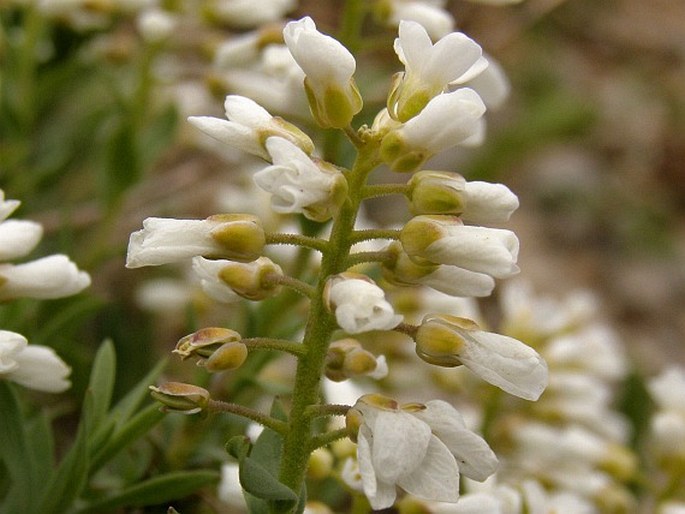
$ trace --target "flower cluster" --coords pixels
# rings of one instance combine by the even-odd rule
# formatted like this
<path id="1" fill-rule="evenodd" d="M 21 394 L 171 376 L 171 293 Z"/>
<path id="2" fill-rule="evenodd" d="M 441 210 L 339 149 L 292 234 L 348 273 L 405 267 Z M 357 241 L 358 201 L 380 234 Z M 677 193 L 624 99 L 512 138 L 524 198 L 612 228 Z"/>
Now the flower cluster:
<path id="1" fill-rule="evenodd" d="M 6 219 L 19 207 L 20 202 L 16 200 L 5 200 L 4 191 L 0 190 L 0 261 L 0 297 L 0 301 L 7 301 L 19 298 L 53 299 L 74 295 L 90 285 L 90 277 L 86 272 L 82 271 L 65 255 L 53 255 L 20 264 L 8 262 L 25 256 L 32 252 L 42 238 L 44 228 L 39 224 L 28 220 Z M 37 345 L 29 345 L 25 337 L 15 332 L 0 330 L 0 378 L 8 379 L 31 389 L 48 392 L 62 392 L 71 385 L 67 379 L 70 369 L 51 348 Z"/>
<path id="2" fill-rule="evenodd" d="M 226 119 L 191 116 L 190 123 L 219 142 L 263 159 L 268 164 L 253 175 L 255 185 L 270 195 L 273 212 L 301 215 L 312 223 L 332 222 L 327 237 L 321 228 L 309 234 L 273 230 L 257 215 L 244 213 L 220 214 L 202 220 L 150 218 L 130 238 L 127 259 L 128 268 L 189 261 L 205 293 L 219 302 L 246 300 L 276 302 L 290 289 L 306 299 L 304 331 L 289 338 L 271 337 L 269 327 L 260 327 L 264 334 L 242 335 L 232 329 L 213 327 L 182 337 L 175 352 L 184 358 L 192 356 L 210 372 L 235 369 L 249 360 L 251 351 L 276 350 L 297 357 L 292 403 L 286 422 L 237 405 L 213 400 L 209 391 L 176 383 L 153 388 L 154 397 L 172 410 L 190 414 L 204 410 L 227 411 L 261 423 L 282 437 L 279 480 L 292 491 L 300 490 L 310 450 L 341 437 L 339 431 L 321 431 L 311 416 L 348 414 L 343 434 L 357 441 L 356 460 L 362 489 L 374 509 L 392 507 L 399 487 L 422 499 L 453 502 L 458 499 L 460 474 L 482 482 L 496 470 L 497 459 L 487 443 L 468 426 L 460 413 L 444 401 L 402 404 L 380 396 L 365 396 L 346 405 L 320 404 L 319 384 L 324 375 L 337 382 L 356 377 L 383 378 L 389 371 L 386 359 L 366 349 L 365 335 L 376 333 L 394 334 L 412 342 L 421 361 L 440 367 L 465 366 L 483 379 L 518 397 L 536 401 L 547 384 L 547 364 L 535 350 L 514 338 L 481 329 L 474 321 L 445 312 L 429 312 L 416 326 L 397 313 L 385 292 L 399 287 L 417 290 L 426 286 L 457 297 L 488 296 L 497 280 L 516 275 L 519 241 L 512 231 L 487 225 L 505 223 L 518 206 L 518 199 L 505 185 L 467 180 L 456 172 L 421 169 L 431 157 L 458 144 L 472 144 L 482 138 L 485 103 L 474 89 L 463 86 L 489 68 L 479 45 L 462 33 L 446 32 L 433 44 L 427 30 L 416 21 L 401 20 L 394 49 L 405 70 L 396 76 L 385 105 L 371 125 L 353 129 L 352 122 L 365 104 L 355 82 L 356 59 L 338 40 L 319 32 L 309 17 L 286 24 L 282 37 L 303 89 L 312 119 L 321 128 L 341 130 L 356 151 L 356 161 L 349 168 L 319 154 L 312 137 L 247 97 L 229 94 L 224 103 Z M 361 208 L 367 198 L 400 193 L 414 216 L 399 231 L 361 224 Z M 384 163 L 396 172 L 411 173 L 406 184 L 368 184 L 369 175 Z M 294 262 L 283 262 L 269 252 L 275 244 L 301 248 Z M 248 472 L 238 473 L 245 490 L 255 491 Z M 309 256 L 314 251 L 321 255 L 313 266 Z M 228 60 L 233 49 L 223 47 L 223 58 Z M 377 269 L 374 279 L 360 272 Z M 277 312 L 269 324 L 276 326 Z"/>

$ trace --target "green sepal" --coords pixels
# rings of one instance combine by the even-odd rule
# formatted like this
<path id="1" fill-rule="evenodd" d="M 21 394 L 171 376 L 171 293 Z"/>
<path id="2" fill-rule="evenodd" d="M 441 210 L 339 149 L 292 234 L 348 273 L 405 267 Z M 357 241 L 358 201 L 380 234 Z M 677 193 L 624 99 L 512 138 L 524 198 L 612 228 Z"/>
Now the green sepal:
<path id="1" fill-rule="evenodd" d="M 252 444 L 250 440 L 247 436 L 239 435 L 233 437 L 227 441 L 225 448 L 226 452 L 238 461 L 240 462 L 249 455 L 252 448 Z"/>

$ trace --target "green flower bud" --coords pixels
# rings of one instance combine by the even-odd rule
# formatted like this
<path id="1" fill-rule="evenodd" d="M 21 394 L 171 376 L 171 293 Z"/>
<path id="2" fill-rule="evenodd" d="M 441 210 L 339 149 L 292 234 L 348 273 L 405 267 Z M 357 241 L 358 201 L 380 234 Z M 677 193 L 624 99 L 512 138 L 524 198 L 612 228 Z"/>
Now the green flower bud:
<path id="1" fill-rule="evenodd" d="M 410 208 L 413 215 L 430 214 L 446 214 L 459 216 L 464 212 L 465 206 L 464 192 L 466 185 L 466 181 L 460 174 L 436 171 L 420 171 L 414 175 L 408 183 L 408 189 L 407 196 L 410 202 Z"/>
<path id="2" fill-rule="evenodd" d="M 207 360 L 205 364 L 207 370 L 212 373 L 217 372 L 235 369 L 239 368 L 245 361 L 248 354 L 248 350 L 245 344 L 238 342 L 230 342 L 224 344 L 215 351 L 212 354 Z"/>
<path id="3" fill-rule="evenodd" d="M 228 263 L 218 272 L 218 277 L 230 287 L 237 294 L 247 299 L 255 301 L 260 300 L 276 295 L 280 290 L 277 279 L 283 275 L 282 269 L 266 257 L 261 257 L 254 261 L 249 263 Z"/>
<path id="4" fill-rule="evenodd" d="M 222 223 L 210 232 L 213 240 L 222 246 L 224 250 L 221 256 L 239 262 L 252 262 L 262 254 L 266 239 L 260 219 L 255 216 L 247 214 L 221 214 L 212 216 L 208 220 Z"/>
<path id="5" fill-rule="evenodd" d="M 406 173 L 411 173 L 417 171 L 431 155 L 423 149 L 408 144 L 402 136 L 401 130 L 396 129 L 388 132 L 381 141 L 380 152 L 381 159 L 395 172 Z"/>
<path id="6" fill-rule="evenodd" d="M 454 367 L 462 364 L 458 356 L 465 344 L 465 340 L 454 328 L 461 328 L 468 330 L 479 329 L 472 320 L 446 315 L 428 317 L 420 325 L 414 338 L 416 342 L 416 353 L 423 360 L 431 364 L 446 367 Z"/>
<path id="7" fill-rule="evenodd" d="M 188 415 L 198 413 L 205 409 L 210 399 L 210 395 L 208 391 L 200 387 L 189 384 L 174 382 L 168 382 L 158 387 L 154 386 L 150 386 L 151 396 L 156 400 L 163 404 L 163 409 L 169 411 Z"/>
<path id="8" fill-rule="evenodd" d="M 453 219 L 446 216 L 433 216 L 423 215 L 412 218 L 403 228 L 400 234 L 400 240 L 404 252 L 415 262 L 419 264 L 433 263 L 422 257 L 422 255 L 429 246 L 447 235 L 447 231 L 445 225 Z"/>
<path id="9" fill-rule="evenodd" d="M 220 347 L 226 343 L 240 341 L 242 338 L 240 334 L 232 330 L 219 327 L 208 327 L 195 332 L 180 339 L 172 353 L 177 354 L 184 360 L 192 356 L 197 356 L 203 358 L 208 358 Z"/>

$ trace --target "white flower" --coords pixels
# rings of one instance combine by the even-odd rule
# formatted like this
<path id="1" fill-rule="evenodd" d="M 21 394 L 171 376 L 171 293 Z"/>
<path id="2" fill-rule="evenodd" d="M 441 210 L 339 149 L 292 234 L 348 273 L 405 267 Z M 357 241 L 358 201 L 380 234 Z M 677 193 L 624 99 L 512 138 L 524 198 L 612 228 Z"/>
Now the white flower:
<path id="1" fill-rule="evenodd" d="M 453 31 L 454 25 L 454 19 L 449 12 L 444 9 L 445 4 L 444 0 L 388 0 L 378 4 L 378 9 L 384 18 L 387 16 L 386 22 L 391 25 L 398 26 L 402 20 L 409 20 L 418 23 L 425 28 L 429 35 L 434 39 L 438 39 Z"/>
<path id="2" fill-rule="evenodd" d="M 248 98 L 236 95 L 227 95 L 224 104 L 227 120 L 206 116 L 190 116 L 188 121 L 202 131 L 217 140 L 226 144 L 267 160 L 271 159 L 265 147 L 265 141 L 272 136 L 279 136 L 287 139 L 297 145 L 308 154 L 312 153 L 314 146 L 310 138 L 295 126 L 278 117 L 274 117 L 260 105 Z"/>
<path id="3" fill-rule="evenodd" d="M 682 412 L 685 416 L 685 368 L 678 366 L 671 366 L 649 382 L 648 387 L 650 393 L 661 410 L 672 410 Z"/>
<path id="4" fill-rule="evenodd" d="M 475 90 L 479 95 L 489 110 L 495 110 L 502 106 L 509 95 L 511 87 L 508 79 L 504 70 L 501 66 L 495 59 L 488 55 L 484 55 L 482 59 L 487 60 L 487 67 L 475 75 L 468 74 L 454 82 L 450 84 L 450 91 L 458 87 L 469 87 Z"/>
<path id="5" fill-rule="evenodd" d="M 648 389 L 659 409 L 651 419 L 650 434 L 654 450 L 661 456 L 682 458 L 685 454 L 685 368 L 678 366 L 672 366 L 663 371 L 660 375 L 648 382 Z"/>
<path id="6" fill-rule="evenodd" d="M 418 114 L 432 98 L 445 91 L 449 83 L 459 80 L 467 74 L 472 75 L 474 69 L 476 74 L 487 66 L 487 61 L 481 59 L 482 52 L 479 45 L 462 33 L 454 32 L 445 36 L 434 45 L 424 27 L 414 21 L 401 21 L 399 27 L 399 35 L 394 44 L 395 51 L 406 70 L 401 80 L 393 89 L 388 100 L 388 111 L 395 118 L 401 121 L 406 121 Z"/>
<path id="7" fill-rule="evenodd" d="M 254 181 L 258 186 L 272 194 L 272 208 L 278 213 L 301 213 L 312 220 L 323 221 L 330 219 L 343 199 L 347 183 L 344 177 L 337 169 L 320 161 L 316 163 L 300 149 L 289 141 L 279 137 L 271 137 L 265 143 L 274 164 L 254 174 Z"/>
<path id="8" fill-rule="evenodd" d="M 459 473 L 478 480 L 483 480 L 493 473 L 497 465 L 497 458 L 482 438 L 466 428 L 462 415 L 447 403 L 439 400 L 429 401 L 425 405 L 417 404 L 399 405 L 392 400 L 374 395 L 366 395 L 359 399 L 348 415 L 349 425 L 359 425 L 357 456 L 364 492 L 374 509 L 390 508 L 396 499 L 396 485 L 418 498 L 439 501 L 456 502 L 459 496 Z"/>
<path id="9" fill-rule="evenodd" d="M 68 389 L 71 385 L 68 379 L 71 370 L 57 355 L 52 348 L 36 345 L 28 345 L 27 340 L 21 335 L 10 331 L 0 330 L 0 378 L 8 379 L 28 388 L 45 392 L 57 393 Z"/>
<path id="10" fill-rule="evenodd" d="M 481 297 L 490 295 L 495 285 L 494 279 L 489 275 L 472 271 L 455 266 L 430 264 L 426 265 L 417 264 L 402 250 L 401 245 L 395 242 L 385 249 L 393 255 L 393 259 L 383 263 L 384 278 L 397 285 L 424 285 L 446 294 L 461 297 Z"/>
<path id="11" fill-rule="evenodd" d="M 414 172 L 431 156 L 465 142 L 481 131 L 481 119 L 487 108 L 476 92 L 468 88 L 462 88 L 454 92 L 438 94 L 431 99 L 421 112 L 396 129 L 387 132 L 381 142 L 381 157 L 393 170 L 401 172 Z"/>
<path id="12" fill-rule="evenodd" d="M 210 3 L 210 10 L 222 20 L 235 27 L 245 28 L 256 27 L 280 20 L 286 13 L 295 8 L 296 4 L 296 0 L 260 0 L 258 4 L 251 0 L 215 0 Z"/>
<path id="13" fill-rule="evenodd" d="M 673 501 L 667 501 L 659 506 L 658 514 L 685 514 L 685 502 Z"/>
<path id="14" fill-rule="evenodd" d="M 404 251 L 412 258 L 425 260 L 434 263 L 455 266 L 497 278 L 506 278 L 520 272 L 516 263 L 518 256 L 519 242 L 515 234 L 508 230 L 465 225 L 457 218 L 446 216 L 417 216 L 408 222 L 402 230 L 400 238 Z"/>
<path id="15" fill-rule="evenodd" d="M 32 221 L 22 220 L 10 220 L 2 221 L 0 217 L 0 260 L 9 260 L 24 256 L 33 250 L 42 238 L 43 230 L 41 225 Z"/>
<path id="16" fill-rule="evenodd" d="M 362 99 L 352 77 L 356 68 L 356 62 L 351 53 L 338 41 L 317 31 L 314 21 L 309 16 L 299 20 L 288 23 L 283 30 L 284 40 L 293 57 L 306 75 L 305 84 L 313 116 L 321 126 L 340 128 L 348 126 L 353 116 L 362 109 Z"/>
<path id="17" fill-rule="evenodd" d="M 361 333 L 373 330 L 390 330 L 396 327 L 403 319 L 401 315 L 396 315 L 392 307 L 386 300 L 383 290 L 367 277 L 349 273 L 345 273 L 329 278 L 324 293 L 326 303 L 334 313 L 338 324 L 342 329 L 351 334 Z"/>
<path id="18" fill-rule="evenodd" d="M 203 220 L 149 217 L 143 221 L 143 229 L 131 234 L 127 254 L 126 267 L 133 268 L 158 265 L 186 260 L 199 255 L 210 257 L 227 257 L 232 259 L 249 261 L 258 258 L 264 246 L 264 232 L 258 219 L 252 215 L 235 215 L 215 215 Z"/>
<path id="19" fill-rule="evenodd" d="M 90 285 L 90 277 L 86 272 L 82 271 L 65 255 L 53 255 L 18 265 L 0 264 L 0 301 L 22 297 L 42 299 L 49 299 L 60 298 L 73 295 L 78 293 Z"/>
<path id="20" fill-rule="evenodd" d="M 537 352 L 521 342 L 510 337 L 481 330 L 476 323 L 468 319 L 447 315 L 435 315 L 424 318 L 415 336 L 418 355 L 427 362 L 448 367 L 463 364 L 484 380 L 516 396 L 529 400 L 537 400 L 547 386 L 548 374 L 547 365 Z"/>

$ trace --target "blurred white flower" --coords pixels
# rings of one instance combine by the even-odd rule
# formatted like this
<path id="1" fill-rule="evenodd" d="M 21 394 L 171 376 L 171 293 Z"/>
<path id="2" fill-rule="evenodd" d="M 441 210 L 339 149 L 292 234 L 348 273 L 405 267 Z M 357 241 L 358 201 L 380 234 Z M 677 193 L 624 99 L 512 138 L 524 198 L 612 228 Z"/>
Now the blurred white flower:
<path id="1" fill-rule="evenodd" d="M 333 38 L 317 31 L 314 21 L 309 17 L 305 17 L 300 20 L 288 23 L 283 30 L 284 40 L 293 57 L 306 75 L 304 82 L 313 116 L 321 126 L 340 128 L 348 126 L 353 116 L 362 109 L 362 98 L 353 80 L 356 64 L 354 57 L 342 44 Z"/>
<path id="2" fill-rule="evenodd" d="M 392 307 L 385 298 L 383 290 L 367 277 L 350 273 L 345 273 L 329 278 L 326 284 L 325 297 L 325 303 L 335 315 L 337 323 L 342 329 L 351 334 L 361 333 L 373 330 L 390 330 L 396 327 L 403 319 L 401 315 L 396 315 Z"/>
<path id="3" fill-rule="evenodd" d="M 364 492 L 374 509 L 390 508 L 396 500 L 396 485 L 418 498 L 440 501 L 457 502 L 459 495 L 459 474 L 483 481 L 496 470 L 497 458 L 484 440 L 479 436 L 467 429 L 459 412 L 446 402 L 434 400 L 424 404 L 409 404 L 400 406 L 392 400 L 376 395 L 366 395 L 359 399 L 348 415 L 348 426 L 358 426 L 357 439 L 358 443 L 357 456 Z"/>
<path id="4" fill-rule="evenodd" d="M 224 503 L 236 509 L 245 510 L 247 506 L 245 500 L 242 487 L 239 481 L 239 464 L 232 462 L 222 464 L 220 480 L 217 491 L 218 498 Z"/>
<path id="5" fill-rule="evenodd" d="M 271 203 L 273 210 L 280 213 L 303 213 L 307 218 L 319 221 L 326 221 L 335 213 L 339 204 L 344 198 L 347 183 L 342 173 L 331 165 L 321 161 L 314 161 L 298 147 L 287 140 L 279 137 L 270 137 L 266 142 L 266 147 L 274 164 L 254 174 L 254 180 L 257 185 L 273 195 Z"/>
<path id="6" fill-rule="evenodd" d="M 171 36 L 179 21 L 170 13 L 161 9 L 153 8 L 140 13 L 136 19 L 137 27 L 143 38 L 150 43 L 158 43 Z"/>
<path id="7" fill-rule="evenodd" d="M 26 220 L 5 220 L 4 222 L 0 216 L 0 261 L 10 260 L 24 256 L 31 252 L 41 240 L 43 233 L 43 229 L 40 224 Z"/>
<path id="8" fill-rule="evenodd" d="M 46 299 L 60 298 L 77 294 L 90 285 L 90 276 L 85 272 L 80 270 L 67 256 L 58 254 L 45 257 L 25 263 L 16 265 L 8 264 L 0 264 L 0 301 L 23 297 Z"/>
<path id="9" fill-rule="evenodd" d="M 418 23 L 425 28 L 428 34 L 435 40 L 436 40 L 452 32 L 454 25 L 454 19 L 451 14 L 444 9 L 445 4 L 445 0 L 383 0 L 378 3 L 376 8 L 380 18 L 390 25 L 398 26 L 402 20 L 409 20 Z"/>
<path id="10" fill-rule="evenodd" d="M 0 378 L 9 380 L 31 389 L 44 392 L 57 393 L 62 392 L 70 387 L 71 383 L 68 379 L 71 369 L 57 355 L 52 348 L 36 345 L 29 345 L 25 337 L 19 334 L 10 331 L 0 330 Z"/>
<path id="11" fill-rule="evenodd" d="M 404 122 L 417 115 L 433 97 L 445 91 L 449 83 L 455 82 L 465 76 L 477 74 L 487 66 L 487 62 L 481 56 L 482 52 L 480 46 L 464 34 L 457 32 L 449 33 L 433 45 L 425 28 L 418 23 L 411 21 L 401 21 L 399 25 L 399 37 L 395 39 L 394 48 L 400 60 L 405 66 L 405 71 L 388 97 L 388 111 L 392 117 Z"/>
<path id="12" fill-rule="evenodd" d="M 658 406 L 658 410 L 653 416 L 650 423 L 650 437 L 653 449 L 660 457 L 673 458 L 677 459 L 685 457 L 685 368 L 678 366 L 670 366 L 648 382 L 648 389 L 652 397 Z"/>
<path id="13" fill-rule="evenodd" d="M 280 20 L 290 11 L 295 8 L 297 4 L 296 0 L 262 0 L 257 4 L 252 0 L 212 0 L 209 4 L 208 9 L 221 20 L 232 26 L 242 28 L 248 28 L 255 27 Z"/>

